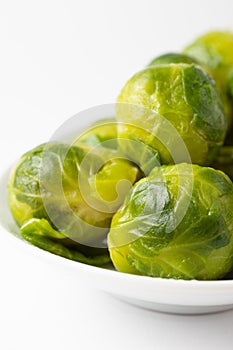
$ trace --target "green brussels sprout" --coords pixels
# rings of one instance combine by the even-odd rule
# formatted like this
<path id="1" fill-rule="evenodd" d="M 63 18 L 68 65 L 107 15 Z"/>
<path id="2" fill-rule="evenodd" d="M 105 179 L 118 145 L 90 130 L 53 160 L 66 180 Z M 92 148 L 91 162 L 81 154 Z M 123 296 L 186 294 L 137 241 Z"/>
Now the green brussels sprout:
<path id="1" fill-rule="evenodd" d="M 38 221 L 38 219 L 44 219 L 52 226 L 55 243 L 65 246 L 64 241 L 58 241 L 55 232 L 67 237 L 69 245 L 73 239 L 79 252 L 82 245 L 87 247 L 85 253 L 89 254 L 93 252 L 93 247 L 100 248 L 95 252 L 102 253 L 102 248 L 106 248 L 106 236 L 110 226 L 111 218 L 121 204 L 130 186 L 136 181 L 141 178 L 142 174 L 138 167 L 129 161 L 119 158 L 112 159 L 111 151 L 109 155 L 110 159 L 106 158 L 106 153 L 98 152 L 98 146 L 96 152 L 87 152 L 87 148 L 78 147 L 59 143 L 47 143 L 39 146 L 24 155 L 13 170 L 9 180 L 8 187 L 9 206 L 14 217 L 19 226 L 23 226 L 22 235 L 29 240 L 28 236 L 31 231 L 31 240 L 35 245 L 39 245 L 38 240 L 45 242 L 52 237 L 38 237 L 38 231 L 43 231 L 45 221 Z M 50 244 L 46 250 L 52 251 Z M 108 195 L 112 192 L 112 197 Z"/>
<path id="2" fill-rule="evenodd" d="M 233 65 L 233 33 L 230 32 L 214 31 L 206 34 L 197 38 L 194 42 L 184 49 L 184 53 L 195 59 L 206 67 L 213 77 L 221 94 L 224 104 L 225 112 L 228 119 L 229 128 L 232 123 L 233 115 L 233 101 L 229 99 L 227 92 L 228 88 L 228 78 L 229 72 Z"/>
<path id="3" fill-rule="evenodd" d="M 71 147 L 65 144 L 53 143 L 49 144 L 42 144 L 23 155 L 13 170 L 8 184 L 9 204 L 14 218 L 19 226 L 23 224 L 31 218 L 44 218 L 49 219 L 47 211 L 45 207 L 45 199 L 42 194 L 43 188 L 42 188 L 45 178 L 42 172 L 43 166 L 50 177 L 49 183 L 54 182 L 54 188 L 59 181 L 60 174 L 62 178 L 62 183 L 66 197 L 72 207 L 73 197 L 75 201 L 74 206 L 77 206 L 76 200 L 82 201 L 82 198 L 77 195 L 77 188 L 78 166 L 84 158 L 86 150 L 81 148 Z M 90 173 L 96 170 L 97 165 L 93 162 L 90 166 Z M 52 198 L 54 205 L 57 206 L 56 202 L 57 198 Z M 101 160 L 96 157 L 96 162 Z M 49 194 L 55 190 L 51 189 Z M 62 206 L 60 211 L 62 211 Z"/>
<path id="4" fill-rule="evenodd" d="M 211 164 L 219 148 L 223 144 L 227 127 L 221 99 L 213 81 L 207 72 L 195 64 L 190 65 L 176 64 L 155 65 L 137 73 L 125 84 L 118 98 L 117 116 L 119 144 L 122 152 L 135 162 L 140 153 L 135 146 L 135 152 L 128 151 L 128 147 L 121 145 L 121 139 L 125 139 L 137 141 L 159 151 L 162 164 L 189 162 L 205 165 Z M 190 158 L 186 159 L 189 151 Z M 182 141 L 186 147 L 182 147 Z"/>
<path id="5" fill-rule="evenodd" d="M 233 147 L 231 146 L 223 146 L 220 150 L 218 155 L 214 161 L 212 165 L 215 168 L 222 171 L 228 175 L 233 182 Z"/>
<path id="6" fill-rule="evenodd" d="M 187 55 L 179 53 L 167 53 L 153 59 L 149 64 L 148 66 L 151 66 L 159 64 L 179 63 L 183 63 L 187 64 L 198 63 L 196 60 L 191 57 L 190 57 Z"/>
<path id="7" fill-rule="evenodd" d="M 218 279 L 226 275 L 233 268 L 233 217 L 232 213 L 233 201 L 233 185 L 229 178 L 222 172 L 210 168 L 184 163 L 176 165 L 166 165 L 154 168 L 148 177 L 141 180 L 134 185 L 127 195 L 124 203 L 113 218 L 108 238 L 111 259 L 116 269 L 122 272 L 157 277 L 181 279 L 196 279 L 205 280 Z"/>

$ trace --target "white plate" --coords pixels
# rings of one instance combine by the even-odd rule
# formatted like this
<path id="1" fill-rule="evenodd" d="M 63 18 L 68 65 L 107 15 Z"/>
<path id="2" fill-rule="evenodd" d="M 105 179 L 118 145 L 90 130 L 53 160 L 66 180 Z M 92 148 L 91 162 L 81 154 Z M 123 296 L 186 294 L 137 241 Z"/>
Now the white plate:
<path id="1" fill-rule="evenodd" d="M 73 273 L 73 278 L 80 280 L 80 278 L 90 283 L 91 285 L 109 293 L 122 300 L 138 306 L 164 312 L 186 314 L 195 314 L 210 313 L 227 310 L 233 308 L 233 280 L 209 281 L 199 281 L 193 280 L 189 281 L 169 279 L 154 278 L 143 276 L 139 276 L 121 273 L 113 270 L 95 267 L 72 261 L 49 253 L 29 244 L 20 238 L 17 232 L 17 228 L 8 209 L 6 188 L 9 171 L 6 170 L 0 177 L 0 196 L 1 200 L 0 213 L 0 220 L 2 224 L 2 231 L 8 232 L 12 244 L 17 245 L 18 249 L 22 251 L 22 254 L 32 254 L 40 259 L 44 259 L 55 264 L 59 267 L 68 269 L 69 273 Z M 96 119 L 98 115 L 105 117 L 110 115 L 98 113 L 91 117 L 82 126 L 82 130 L 91 122 Z"/>

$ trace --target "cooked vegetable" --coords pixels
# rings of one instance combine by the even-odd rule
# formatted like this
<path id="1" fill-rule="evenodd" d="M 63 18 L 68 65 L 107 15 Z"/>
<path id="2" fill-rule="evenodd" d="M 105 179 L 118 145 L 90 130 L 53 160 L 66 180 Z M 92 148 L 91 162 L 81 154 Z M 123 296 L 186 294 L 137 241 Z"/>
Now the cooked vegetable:
<path id="1" fill-rule="evenodd" d="M 205 66 L 206 66 L 211 73 L 215 81 L 223 99 L 225 110 L 228 120 L 229 128 L 232 123 L 233 113 L 233 101 L 229 99 L 227 92 L 228 88 L 228 79 L 229 73 L 233 65 L 233 33 L 229 32 L 214 31 L 203 35 L 198 38 L 192 43 L 187 47 L 185 48 L 184 53 L 192 57 Z"/>
<path id="2" fill-rule="evenodd" d="M 51 144 L 44 144 L 37 147 L 31 151 L 27 152 L 20 160 L 13 171 L 8 185 L 9 199 L 10 206 L 15 219 L 20 226 L 31 218 L 45 218 L 49 219 L 48 214 L 45 207 L 46 195 L 56 194 L 52 199 L 51 197 L 51 205 L 54 205 L 56 210 L 59 210 L 59 214 L 66 215 L 60 202 L 62 198 L 58 198 L 55 189 L 59 187 L 61 181 L 67 199 L 72 205 L 72 199 L 75 199 L 74 207 L 83 199 L 77 195 L 78 184 L 77 181 L 80 164 L 84 157 L 86 151 L 81 148 L 71 147 L 69 145 L 57 143 Z M 96 171 L 101 159 L 96 156 L 93 162 L 89 164 L 89 170 L 90 174 Z M 45 187 L 47 185 L 47 191 L 44 195 Z M 50 189 L 51 185 L 55 186 Z"/>
<path id="3" fill-rule="evenodd" d="M 96 247 L 101 249 L 106 246 L 106 234 L 109 228 L 112 216 L 122 202 L 130 186 L 142 176 L 140 170 L 131 162 L 116 158 L 111 160 L 105 159 L 106 153 L 91 152 L 84 148 L 57 143 L 42 145 L 25 154 L 20 160 L 13 171 L 8 184 L 9 202 L 10 208 L 15 219 L 19 226 L 23 225 L 22 234 L 27 240 L 31 229 L 31 237 L 30 241 L 37 245 L 38 239 L 44 243 L 49 240 L 46 233 L 44 238 L 38 237 L 38 233 L 45 227 L 41 222 L 31 219 L 45 219 L 54 230 L 53 234 L 58 231 L 58 234 L 64 235 L 75 243 L 79 250 L 81 244 L 88 247 Z M 52 251 L 51 245 L 48 244 L 47 250 Z M 58 240 L 56 247 L 64 241 Z M 86 252 L 90 252 L 87 247 Z M 76 252 L 74 256 L 79 256 Z"/>
<path id="4" fill-rule="evenodd" d="M 233 202 L 233 184 L 224 173 L 210 168 L 182 163 L 183 164 L 156 167 L 147 178 L 140 180 L 129 192 L 124 203 L 113 218 L 110 232 L 108 238 L 111 258 L 117 270 L 124 272 L 159 277 L 182 279 L 198 279 L 202 280 L 219 279 L 233 268 L 233 218 L 232 214 Z"/>
<path id="5" fill-rule="evenodd" d="M 134 75 L 124 86 L 118 98 L 119 105 L 117 111 L 119 145 L 124 154 L 134 161 L 138 158 L 138 149 L 134 145 L 134 152 L 128 151 L 128 147 L 121 145 L 121 138 L 136 141 L 139 145 L 143 143 L 158 151 L 163 164 L 186 162 L 190 161 L 202 165 L 207 165 L 212 162 L 219 148 L 223 143 L 227 127 L 221 99 L 215 86 L 214 82 L 207 72 L 195 65 L 179 64 L 167 64 L 150 67 Z M 190 158 L 186 157 L 189 151 Z"/>
<path id="6" fill-rule="evenodd" d="M 196 60 L 191 57 L 190 57 L 187 55 L 179 53 L 167 53 L 153 59 L 149 64 L 148 66 L 151 66 L 159 64 L 179 63 L 185 63 L 187 64 L 198 63 Z"/>

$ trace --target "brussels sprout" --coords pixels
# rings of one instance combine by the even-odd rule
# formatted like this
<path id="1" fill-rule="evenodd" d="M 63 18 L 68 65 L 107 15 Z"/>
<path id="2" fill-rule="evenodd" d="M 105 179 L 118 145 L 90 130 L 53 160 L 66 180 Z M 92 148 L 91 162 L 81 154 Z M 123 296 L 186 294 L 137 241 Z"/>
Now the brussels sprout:
<path id="1" fill-rule="evenodd" d="M 180 63 L 184 63 L 186 64 L 199 63 L 194 59 L 184 54 L 176 53 L 167 53 L 153 59 L 149 64 L 148 66 L 151 66 L 159 64 Z"/>
<path id="2" fill-rule="evenodd" d="M 229 72 L 233 65 L 233 33 L 229 32 L 213 31 L 215 32 L 210 32 L 198 38 L 191 44 L 185 48 L 184 53 L 195 59 L 202 64 L 207 67 L 209 71 L 215 80 L 221 94 L 224 104 L 225 112 L 227 116 L 228 120 L 229 128 L 232 123 L 233 113 L 233 101 L 230 100 L 227 94 L 228 84 L 228 78 Z"/>
<path id="3" fill-rule="evenodd" d="M 187 150 L 181 147 L 183 141 L 187 148 L 192 162 L 202 165 L 210 165 L 219 148 L 223 143 L 225 136 L 227 127 L 221 99 L 215 86 L 214 82 L 207 72 L 193 64 L 191 65 L 181 64 L 175 64 L 157 65 L 145 69 L 134 75 L 124 86 L 118 98 L 119 105 L 117 109 L 118 132 L 119 142 L 122 151 L 135 162 L 140 153 L 135 146 L 135 152 L 128 151 L 128 147 L 121 146 L 121 139 L 125 139 L 137 141 L 146 144 L 152 148 L 158 150 L 163 164 L 185 162 L 189 162 L 185 152 Z"/>
<path id="4" fill-rule="evenodd" d="M 108 238 L 111 258 L 116 269 L 122 272 L 159 277 L 181 279 L 196 279 L 205 280 L 221 278 L 233 268 L 233 218 L 232 214 L 233 200 L 233 185 L 229 178 L 222 172 L 206 167 L 183 163 L 176 165 L 169 165 L 154 168 L 148 177 L 141 180 L 134 185 L 126 197 L 124 203 L 113 218 Z"/>
<path id="5" fill-rule="evenodd" d="M 222 171 L 228 175 L 233 182 L 233 147 L 231 146 L 223 146 L 220 150 L 219 154 L 218 155 L 214 161 L 212 165 L 213 167 Z"/>
<path id="6" fill-rule="evenodd" d="M 81 148 L 71 147 L 68 145 L 56 143 L 50 144 L 43 144 L 30 151 L 23 155 L 16 166 L 13 170 L 8 184 L 9 202 L 12 213 L 19 227 L 31 218 L 45 218 L 49 219 L 47 211 L 44 203 L 46 199 L 42 194 L 44 184 L 45 176 L 42 172 L 43 167 L 49 177 L 48 181 L 56 187 L 61 175 L 63 188 L 66 195 L 66 199 L 71 203 L 74 197 L 75 202 L 74 206 L 82 200 L 77 194 L 77 188 L 78 168 L 85 155 L 86 150 Z M 90 173 L 96 171 L 97 164 L 94 161 L 90 166 Z M 56 201 L 60 198 L 52 198 L 54 205 L 57 206 Z M 48 195 L 55 191 L 52 187 Z M 96 162 L 101 160 L 96 157 Z M 64 209 L 61 206 L 60 212 Z"/>
<path id="7" fill-rule="evenodd" d="M 23 156 L 13 171 L 8 184 L 9 204 L 11 211 L 18 225 L 26 228 L 27 238 L 30 231 L 27 226 L 29 221 L 32 236 L 31 241 L 38 239 L 37 230 L 41 231 L 41 225 L 39 221 L 35 221 L 31 224 L 31 219 L 44 219 L 57 231 L 71 240 L 79 246 L 83 245 L 89 247 L 106 248 L 106 236 L 113 215 L 123 201 L 129 186 L 143 176 L 140 170 L 131 162 L 117 158 L 110 160 L 104 158 L 102 152 L 87 152 L 87 148 L 67 145 L 59 143 L 48 143 L 37 147 Z M 114 193 L 114 198 L 109 197 L 109 192 Z M 40 242 L 48 240 L 39 237 Z M 53 249 L 48 245 L 48 250 Z M 55 243 L 61 244 L 61 241 Z M 87 249 L 87 253 L 91 251 Z"/>

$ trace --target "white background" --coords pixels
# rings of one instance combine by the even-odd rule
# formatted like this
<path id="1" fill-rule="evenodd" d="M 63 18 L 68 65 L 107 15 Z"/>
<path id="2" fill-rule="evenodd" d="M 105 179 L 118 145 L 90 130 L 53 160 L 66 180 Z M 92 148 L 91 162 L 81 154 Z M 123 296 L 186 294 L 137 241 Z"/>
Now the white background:
<path id="1" fill-rule="evenodd" d="M 158 1 L 141 1 L 129 0 L 119 1 L 23 0 L 0 0 L 0 114 L 1 118 L 0 139 L 0 165 L 1 171 L 25 151 L 50 138 L 54 131 L 68 118 L 79 111 L 94 105 L 114 102 L 122 86 L 131 75 L 145 66 L 154 56 L 169 51 L 178 51 L 197 36 L 211 29 L 233 29 L 233 4 L 232 0 Z M 7 233 L 1 228 L 0 235 L 0 350 L 75 349 L 147 349 L 233 349 L 233 311 L 207 316 L 174 316 L 144 310 L 125 304 L 82 282 L 77 275 L 67 273 L 59 266 L 51 265 L 29 254 L 25 254 L 7 237 Z"/>

